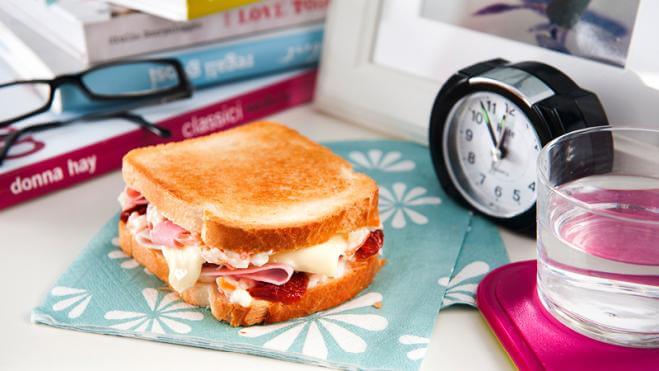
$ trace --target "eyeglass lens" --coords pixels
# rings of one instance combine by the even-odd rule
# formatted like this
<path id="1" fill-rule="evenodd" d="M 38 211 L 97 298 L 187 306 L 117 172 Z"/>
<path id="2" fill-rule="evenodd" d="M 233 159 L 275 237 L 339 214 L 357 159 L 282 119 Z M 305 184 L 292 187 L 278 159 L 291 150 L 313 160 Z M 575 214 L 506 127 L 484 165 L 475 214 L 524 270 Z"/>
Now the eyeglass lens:
<path id="1" fill-rule="evenodd" d="M 46 83 L 33 83 L 26 82 L 5 86 L 0 89 L 0 122 L 13 119 L 35 111 L 45 106 L 50 95 L 50 86 Z M 11 104 L 5 104 L 5 102 L 11 102 Z"/>
<path id="2" fill-rule="evenodd" d="M 153 61 L 144 61 L 103 67 L 89 71 L 82 76 L 82 82 L 92 93 L 103 96 L 120 97 L 127 97 L 144 95 L 158 93 L 175 87 L 180 84 L 180 77 L 172 64 Z"/>

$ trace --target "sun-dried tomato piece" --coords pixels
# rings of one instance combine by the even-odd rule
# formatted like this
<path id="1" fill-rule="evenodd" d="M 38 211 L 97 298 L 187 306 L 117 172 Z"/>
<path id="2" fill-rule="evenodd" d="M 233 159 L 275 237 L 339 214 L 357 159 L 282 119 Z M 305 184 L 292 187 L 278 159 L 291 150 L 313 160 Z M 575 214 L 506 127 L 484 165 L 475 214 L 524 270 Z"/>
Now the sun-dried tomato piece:
<path id="1" fill-rule="evenodd" d="M 146 204 L 138 204 L 131 208 L 122 212 L 120 216 L 121 221 L 126 222 L 131 214 L 134 212 L 136 212 L 140 215 L 146 214 L 146 210 L 148 205 Z"/>
<path id="2" fill-rule="evenodd" d="M 277 285 L 258 281 L 248 290 L 251 296 L 255 298 L 276 302 L 281 302 L 285 304 L 290 304 L 299 301 L 305 293 L 306 291 L 309 279 L 306 273 L 300 272 L 295 272 L 289 281 L 282 285 Z"/>
<path id="3" fill-rule="evenodd" d="M 377 230 L 370 233 L 368 237 L 361 246 L 355 253 L 356 258 L 360 260 L 366 259 L 378 253 L 383 244 L 384 240 L 383 230 Z"/>

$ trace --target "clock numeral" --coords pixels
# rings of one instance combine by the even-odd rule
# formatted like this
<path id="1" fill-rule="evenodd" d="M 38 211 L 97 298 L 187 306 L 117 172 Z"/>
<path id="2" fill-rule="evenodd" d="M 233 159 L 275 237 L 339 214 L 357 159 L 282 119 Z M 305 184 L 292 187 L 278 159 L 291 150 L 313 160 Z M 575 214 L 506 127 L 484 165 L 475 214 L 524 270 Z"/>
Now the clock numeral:
<path id="1" fill-rule="evenodd" d="M 475 110 L 472 110 L 472 121 L 476 122 L 477 124 L 481 124 L 483 121 L 483 117 L 481 113 Z"/>
<path id="2" fill-rule="evenodd" d="M 511 108 L 508 104 L 507 102 L 506 105 L 506 115 L 509 116 L 514 117 L 515 115 L 515 108 Z"/>
<path id="3" fill-rule="evenodd" d="M 488 100 L 487 103 L 487 111 L 492 113 L 495 114 L 496 114 L 496 103 L 491 102 L 493 101 Z"/>
<path id="4" fill-rule="evenodd" d="M 502 190 L 501 186 L 496 186 L 494 190 L 494 193 L 497 198 L 500 198 L 502 194 Z"/>
<path id="5" fill-rule="evenodd" d="M 470 164 L 474 164 L 475 162 L 475 153 L 473 152 L 469 152 L 467 159 L 467 160 Z"/>
<path id="6" fill-rule="evenodd" d="M 465 133 L 466 140 L 468 141 L 472 141 L 473 137 L 473 131 L 471 129 L 467 129 Z"/>
<path id="7" fill-rule="evenodd" d="M 533 191 L 535 191 L 536 185 L 536 183 L 535 182 L 531 182 L 533 183 L 529 184 L 528 188 L 532 190 Z"/>
<path id="8" fill-rule="evenodd" d="M 480 185 L 484 184 L 486 177 L 486 175 L 482 173 L 480 173 L 480 178 L 481 176 L 479 183 Z"/>
<path id="9" fill-rule="evenodd" d="M 520 191 L 521 190 L 516 189 L 513 191 L 513 195 L 512 197 L 514 201 L 519 202 L 521 198 Z"/>

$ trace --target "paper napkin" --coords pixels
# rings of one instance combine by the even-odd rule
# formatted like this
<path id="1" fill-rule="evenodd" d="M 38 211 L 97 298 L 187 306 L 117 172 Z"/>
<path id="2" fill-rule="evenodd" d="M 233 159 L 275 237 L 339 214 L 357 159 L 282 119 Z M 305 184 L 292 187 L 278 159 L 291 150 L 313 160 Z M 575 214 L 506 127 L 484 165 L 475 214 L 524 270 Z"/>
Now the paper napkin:
<path id="1" fill-rule="evenodd" d="M 509 262 L 509 258 L 496 228 L 484 218 L 474 215 L 468 228 L 462 248 L 452 275 L 443 277 L 438 280 L 438 284 L 447 288 L 443 302 L 442 309 L 446 308 L 455 304 L 465 304 L 476 307 L 475 298 L 477 286 L 487 273 Z"/>
<path id="2" fill-rule="evenodd" d="M 454 274 L 455 263 L 466 262 L 461 271 L 479 259 L 496 259 L 487 263 L 489 268 L 501 263 L 502 255 L 491 255 L 492 250 L 503 249 L 494 227 L 478 219 L 446 197 L 434 176 L 426 148 L 412 143 L 391 141 L 332 142 L 329 147 L 352 162 L 358 171 L 366 172 L 378 182 L 380 189 L 380 213 L 385 232 L 384 256 L 388 261 L 371 286 L 350 301 L 338 307 L 300 319 L 272 325 L 235 328 L 216 321 L 207 309 L 187 305 L 135 261 L 121 252 L 117 245 L 117 217 L 112 218 L 98 233 L 77 259 L 58 280 L 42 304 L 33 311 L 33 321 L 53 326 L 82 331 L 140 338 L 172 343 L 260 355 L 286 360 L 351 369 L 418 369 L 447 288 L 444 277 L 458 278 L 459 272 Z M 472 275 L 468 284 L 474 284 L 478 277 Z M 459 301 L 462 297 L 453 295 L 451 301 Z M 488 246 L 478 247 L 482 238 Z M 488 253 L 480 256 L 481 249 L 487 249 Z"/>

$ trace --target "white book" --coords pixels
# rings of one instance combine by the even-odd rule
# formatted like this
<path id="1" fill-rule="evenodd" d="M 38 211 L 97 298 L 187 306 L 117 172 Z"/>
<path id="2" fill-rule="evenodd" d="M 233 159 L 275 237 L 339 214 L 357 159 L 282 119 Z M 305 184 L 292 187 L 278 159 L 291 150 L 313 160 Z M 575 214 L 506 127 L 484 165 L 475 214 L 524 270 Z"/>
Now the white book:
<path id="1" fill-rule="evenodd" d="M 87 66 L 94 63 L 131 56 L 226 39 L 258 32 L 314 22 L 324 19 L 327 6 L 307 7 L 300 7 L 297 0 L 268 0 L 185 22 L 176 22 L 148 14 L 132 11 L 97 0 L 60 0 L 50 5 L 45 5 L 43 0 L 0 0 L 0 9 L 59 47 Z M 266 14 L 259 17 L 253 17 L 254 11 Z"/>
<path id="2" fill-rule="evenodd" d="M 13 18 L 0 7 L 0 57 L 13 71 L 18 79 L 50 79 L 62 74 L 73 73 L 85 69 L 85 64 L 81 62 L 57 46 L 51 43 L 40 34 L 24 24 Z"/>

